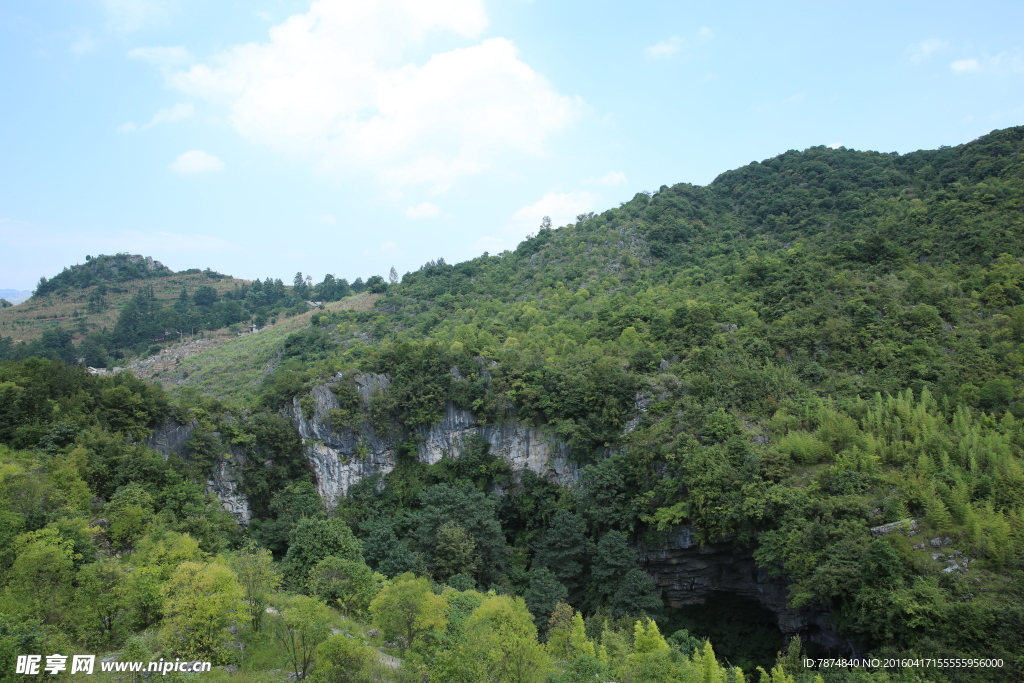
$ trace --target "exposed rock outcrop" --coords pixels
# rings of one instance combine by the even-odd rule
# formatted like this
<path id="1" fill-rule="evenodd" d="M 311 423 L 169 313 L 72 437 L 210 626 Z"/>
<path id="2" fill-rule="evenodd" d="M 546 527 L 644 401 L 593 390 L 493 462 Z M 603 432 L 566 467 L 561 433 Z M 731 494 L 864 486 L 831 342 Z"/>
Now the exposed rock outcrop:
<path id="1" fill-rule="evenodd" d="M 314 472 L 317 490 L 328 509 L 335 507 L 351 486 L 367 477 L 390 472 L 396 466 L 397 446 L 389 437 L 378 434 L 371 421 L 364 417 L 357 426 L 332 424 L 331 411 L 341 407 L 329 385 L 319 385 L 311 391 L 312 404 L 307 403 L 305 412 L 298 396 L 284 412 L 293 422 L 303 440 L 306 456 Z M 569 461 L 569 445 L 537 428 L 511 421 L 495 425 L 481 424 L 470 411 L 446 403 L 442 418 L 437 424 L 416 429 L 421 441 L 417 459 L 431 465 L 444 457 L 459 458 L 471 435 L 480 435 L 487 441 L 493 454 L 506 461 L 514 472 L 530 470 L 559 484 L 570 485 L 578 478 L 579 466 Z M 365 402 L 369 402 L 374 393 L 388 388 L 388 380 L 384 375 L 363 374 L 356 379 L 356 387 Z"/>
<path id="2" fill-rule="evenodd" d="M 184 449 L 184 445 L 198 424 L 195 420 L 185 425 L 180 425 L 174 419 L 169 419 L 153 430 L 152 434 L 145 445 L 163 454 L 165 461 L 172 453 L 181 454 Z"/>
<path id="3" fill-rule="evenodd" d="M 251 521 L 251 513 L 248 499 L 240 489 L 235 464 L 244 461 L 246 455 L 244 451 L 234 446 L 227 446 L 226 450 L 232 458 L 221 460 L 207 476 L 206 487 L 207 492 L 215 494 L 221 502 L 225 510 L 234 515 L 239 524 L 246 525 Z M 174 454 L 187 456 L 185 444 L 198 425 L 198 421 L 194 420 L 185 425 L 181 425 L 170 419 L 153 431 L 146 445 L 161 453 L 165 459 Z M 220 434 L 214 431 L 214 436 L 220 440 Z"/>
<path id="4" fill-rule="evenodd" d="M 423 439 L 418 456 L 420 461 L 432 464 L 445 457 L 458 458 L 469 437 L 478 434 L 486 440 L 492 454 L 506 461 L 514 472 L 531 471 L 561 485 L 570 486 L 578 479 L 579 465 L 570 461 L 570 450 L 565 442 L 553 437 L 542 430 L 516 421 L 507 421 L 496 425 L 480 424 L 470 411 L 447 404 L 441 421 L 427 428 L 421 428 L 416 431 Z"/>
<path id="5" fill-rule="evenodd" d="M 852 648 L 834 629 L 824 609 L 793 609 L 788 606 L 788 582 L 785 576 L 773 575 L 755 564 L 752 548 L 743 548 L 729 542 L 699 545 L 690 527 L 681 527 L 663 537 L 662 543 L 638 546 L 639 563 L 674 607 L 701 604 L 716 593 L 727 593 L 753 600 L 774 613 L 781 633 L 799 636 L 833 652 L 849 652 Z M 394 470 L 398 445 L 393 436 L 377 433 L 366 409 L 375 393 L 386 390 L 389 383 L 385 375 L 364 374 L 357 376 L 355 385 L 365 408 L 354 419 L 349 413 L 348 424 L 334 424 L 341 406 L 330 384 L 317 385 L 307 397 L 296 397 L 281 411 L 295 426 L 301 438 L 305 456 L 312 468 L 318 492 L 326 508 L 333 509 L 356 482 Z M 515 421 L 484 425 L 470 412 L 448 403 L 439 422 L 416 430 L 419 442 L 418 460 L 431 465 L 446 457 L 459 458 L 474 436 L 481 436 L 489 445 L 492 453 L 507 462 L 515 474 L 530 470 L 560 485 L 571 486 L 579 479 L 580 466 L 571 461 L 568 444 L 538 428 Z M 235 447 L 227 447 L 233 456 L 218 463 L 207 479 L 207 490 L 217 495 L 225 507 L 244 525 L 252 519 L 248 501 L 240 490 L 235 466 L 247 457 Z M 197 423 L 182 426 L 170 421 L 156 430 L 147 444 L 165 455 L 181 452 Z M 638 411 L 646 408 L 638 399 Z"/>
<path id="6" fill-rule="evenodd" d="M 215 494 L 220 500 L 224 508 L 233 515 L 240 524 L 247 525 L 251 520 L 251 513 L 248 498 L 240 491 L 234 469 L 227 460 L 221 460 L 208 476 L 206 484 L 207 491 Z"/>

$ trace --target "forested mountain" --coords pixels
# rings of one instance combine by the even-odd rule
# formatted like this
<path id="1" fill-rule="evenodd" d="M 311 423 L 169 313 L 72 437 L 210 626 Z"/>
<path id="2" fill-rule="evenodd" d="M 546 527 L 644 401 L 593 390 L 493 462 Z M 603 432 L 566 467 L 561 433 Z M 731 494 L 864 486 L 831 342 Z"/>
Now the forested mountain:
<path id="1" fill-rule="evenodd" d="M 125 374 L 94 378 L 57 360 L 27 359 L 0 364 L 0 508 L 6 527 L 0 657 L 69 644 L 210 659 L 243 667 L 238 676 L 287 667 L 323 680 L 714 681 L 745 675 L 761 681 L 1019 680 L 1024 671 L 1024 401 L 1024 127 L 1001 130 L 962 146 L 898 155 L 819 147 L 785 154 L 723 174 L 708 186 L 669 186 L 556 229 L 546 223 L 514 251 L 451 265 L 438 259 L 390 284 L 375 277 L 373 308 L 316 310 L 308 325 L 278 338 L 252 371 L 262 381 L 215 390 L 194 380 L 232 367 L 231 342 L 189 359 L 164 391 Z M 714 587 L 662 582 L 684 554 L 750 561 L 745 598 Z M 564 464 L 557 479 L 497 451 L 501 431 L 545 437 Z M 810 670 L 799 664 L 803 651 L 822 656 L 985 661 Z M 324 288 L 298 276 L 286 295 L 301 303 Z M 462 440 L 442 458 L 424 457 L 435 436 Z M 300 635 L 319 647 L 304 659 L 288 648 Z M 785 592 L 785 605 L 750 596 L 774 586 Z M 157 429 L 164 459 L 140 444 Z M 200 607 L 186 598 L 201 585 L 212 598 Z M 246 524 L 238 526 L 208 491 L 215 491 Z"/>
<path id="2" fill-rule="evenodd" d="M 352 284 L 328 274 L 318 286 L 298 272 L 290 288 L 279 279 L 240 281 L 212 270 L 195 268 L 175 273 L 150 257 L 118 253 L 114 256 L 87 256 L 85 263 L 70 267 L 48 281 L 44 276 L 29 301 L 19 306 L 0 305 L 0 360 L 44 356 L 57 357 L 72 363 L 80 357 L 87 366 L 100 367 L 125 363 L 125 359 L 157 353 L 168 344 L 219 330 L 234 335 L 250 323 L 261 329 L 282 315 L 290 316 L 309 310 L 308 298 L 331 303 L 354 293 L 382 291 L 384 279 L 377 275 L 364 282 L 358 277 Z"/>

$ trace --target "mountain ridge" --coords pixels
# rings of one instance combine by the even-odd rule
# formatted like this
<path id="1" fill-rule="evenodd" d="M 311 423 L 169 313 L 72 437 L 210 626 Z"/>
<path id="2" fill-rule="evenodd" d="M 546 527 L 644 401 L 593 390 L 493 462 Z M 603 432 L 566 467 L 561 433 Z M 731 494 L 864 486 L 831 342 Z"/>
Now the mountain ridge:
<path id="1" fill-rule="evenodd" d="M 380 277 L 355 297 L 333 280 L 240 286 L 229 300 L 255 314 L 270 292 L 285 302 L 272 329 L 228 339 L 167 369 L 170 396 L 126 373 L 90 379 L 78 368 L 32 360 L 0 364 L 2 437 L 20 448 L 79 448 L 85 473 L 120 531 L 146 502 L 133 485 L 172 499 L 156 465 L 132 469 L 149 456 L 214 494 L 249 524 L 243 530 L 225 525 L 210 508 L 173 522 L 214 547 L 253 539 L 282 560 L 292 590 L 307 590 L 295 562 L 298 531 L 328 515 L 362 543 L 361 562 L 399 582 L 406 570 L 449 585 L 520 596 L 542 629 L 565 601 L 580 611 L 580 635 L 612 648 L 644 613 L 680 643 L 707 636 L 730 661 L 767 667 L 792 632 L 832 654 L 1002 659 L 1004 668 L 969 672 L 980 680 L 1017 680 L 1024 669 L 1024 533 L 1024 172 L 1019 155 L 1024 129 L 1014 127 L 953 148 L 896 155 L 819 147 L 784 154 L 725 173 L 707 186 L 669 185 L 558 228 L 543 226 L 514 250 L 450 265 L 439 258 L 389 284 Z M 117 428 L 132 449 L 160 425 L 178 444 L 161 456 L 117 455 Z M 30 378 L 45 367 L 60 380 L 35 391 Z M 890 675 L 820 671 L 829 682 Z M 816 673 L 797 666 L 777 675 L 809 683 Z M 213 305 L 185 296 L 178 314 Z M 85 388 L 65 398 L 60 392 L 77 382 Z M 937 680 L 961 680 L 936 669 Z"/>

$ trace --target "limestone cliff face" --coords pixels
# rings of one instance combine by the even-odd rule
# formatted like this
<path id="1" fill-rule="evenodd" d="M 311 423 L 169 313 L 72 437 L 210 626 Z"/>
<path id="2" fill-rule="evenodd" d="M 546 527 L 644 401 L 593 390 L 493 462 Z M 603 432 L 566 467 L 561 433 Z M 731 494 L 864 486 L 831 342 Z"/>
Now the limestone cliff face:
<path id="1" fill-rule="evenodd" d="M 207 492 L 215 494 L 221 502 L 225 510 L 234 515 L 239 524 L 246 525 L 251 521 L 251 513 L 248 499 L 240 489 L 236 473 L 235 464 L 244 461 L 246 453 L 233 445 L 225 448 L 232 458 L 221 460 L 207 476 L 206 487 Z M 197 420 L 182 426 L 173 420 L 169 420 L 154 430 L 146 445 L 163 454 L 165 459 L 173 453 L 188 456 L 185 444 L 197 425 Z M 214 435 L 219 439 L 220 435 L 215 431 Z"/>
<path id="2" fill-rule="evenodd" d="M 240 491 L 238 481 L 235 474 L 235 470 L 227 460 L 222 460 L 208 476 L 206 484 L 207 491 L 215 494 L 220 500 L 224 508 L 233 515 L 241 525 L 247 525 L 251 520 L 251 513 L 247 497 Z M 235 457 L 245 457 L 240 454 Z"/>
<path id="3" fill-rule="evenodd" d="M 330 411 L 341 407 L 329 385 L 320 385 L 312 390 L 312 410 L 304 412 L 297 396 L 284 412 L 294 423 L 303 441 L 306 456 L 314 472 L 317 489 L 327 508 L 331 509 L 347 494 L 349 487 L 367 477 L 390 472 L 395 467 L 397 445 L 388 436 L 378 434 L 369 419 L 363 419 L 357 427 L 331 425 Z M 447 403 L 441 420 L 433 425 L 416 429 L 421 441 L 417 459 L 430 465 L 445 457 L 459 458 L 470 436 L 481 435 L 490 445 L 491 453 L 505 460 L 515 473 L 530 470 L 559 484 L 570 485 L 577 480 L 579 467 L 569 461 L 569 445 L 537 428 L 511 421 L 496 425 L 483 425 L 468 411 Z M 387 388 L 388 380 L 384 375 L 363 374 L 356 379 L 357 389 L 366 402 L 374 392 Z"/>
<path id="4" fill-rule="evenodd" d="M 681 527 L 655 545 L 638 545 L 639 563 L 674 607 L 703 603 L 716 592 L 729 593 L 756 601 L 776 615 L 780 630 L 787 635 L 799 634 L 833 652 L 849 652 L 852 647 L 835 632 L 825 610 L 788 608 L 788 580 L 756 566 L 751 549 L 725 542 L 699 546 L 691 528 Z M 333 509 L 355 483 L 370 477 L 386 474 L 395 468 L 398 443 L 392 436 L 377 433 L 365 409 L 356 424 L 333 425 L 331 412 L 341 407 L 329 383 L 314 387 L 308 400 L 297 397 L 282 410 L 301 436 L 305 456 L 313 471 L 316 488 L 326 508 Z M 459 458 L 470 437 L 479 435 L 487 441 L 493 454 L 505 460 L 516 474 L 528 470 L 566 487 L 578 481 L 580 467 L 571 461 L 568 444 L 536 427 L 513 421 L 496 424 L 481 424 L 470 411 L 447 404 L 440 422 L 416 430 L 420 440 L 418 459 L 430 465 L 445 457 Z M 206 489 L 216 495 L 243 526 L 251 520 L 249 504 L 239 487 L 236 466 L 245 461 L 246 454 L 235 447 L 225 446 L 232 458 L 221 461 L 208 476 Z M 197 424 L 179 425 L 171 421 L 155 431 L 148 445 L 165 454 L 186 453 L 185 443 Z M 387 389 L 389 379 L 382 375 L 364 374 L 356 377 L 356 387 L 366 407 L 374 393 Z M 638 402 L 638 413 L 647 407 Z"/>
<path id="5" fill-rule="evenodd" d="M 302 440 L 305 455 L 313 471 L 316 488 L 327 509 L 333 509 L 354 484 L 369 477 L 386 474 L 396 467 L 397 443 L 392 435 L 378 434 L 366 411 L 356 425 L 332 425 L 331 412 L 341 407 L 329 383 L 315 386 L 310 395 L 312 401 L 296 398 L 281 411 L 295 426 Z M 421 461 L 432 465 L 444 457 L 459 458 L 470 436 L 480 435 L 490 444 L 491 452 L 506 461 L 514 472 L 532 471 L 560 485 L 571 485 L 578 479 L 579 467 L 570 461 L 569 445 L 537 428 L 514 420 L 494 425 L 480 423 L 471 412 L 447 403 L 441 420 L 434 425 L 416 429 L 421 441 L 418 457 Z M 207 478 L 207 490 L 217 495 L 227 509 L 244 525 L 251 519 L 248 502 L 239 487 L 236 464 L 244 462 L 245 453 L 229 445 L 224 446 L 232 457 L 219 463 Z M 172 453 L 187 455 L 185 444 L 197 424 L 182 425 L 169 421 L 154 431 L 147 444 L 167 457 Z M 356 387 L 366 406 L 375 393 L 387 389 L 389 382 L 385 375 L 361 374 L 356 379 Z"/>
<path id="6" fill-rule="evenodd" d="M 654 546 L 639 545 L 638 558 L 641 566 L 665 595 L 672 607 L 702 604 L 715 593 L 727 593 L 753 600 L 775 614 L 780 631 L 788 637 L 798 635 L 834 652 L 849 652 L 852 646 L 838 634 L 828 618 L 828 611 L 823 609 L 793 609 L 788 606 L 789 595 L 787 578 L 757 566 L 753 557 L 753 548 L 746 548 L 727 542 L 699 546 L 690 527 L 683 526 L 664 536 L 662 543 Z"/>
<path id="7" fill-rule="evenodd" d="M 372 423 L 366 418 L 356 428 L 332 426 L 330 412 L 341 407 L 329 385 L 319 385 L 312 390 L 313 410 L 304 414 L 298 396 L 283 411 L 296 427 L 302 440 L 305 455 L 312 468 L 318 493 L 328 509 L 333 509 L 352 485 L 365 478 L 378 474 L 386 474 L 394 468 L 396 461 L 396 446 L 388 438 L 377 434 Z M 374 391 L 386 389 L 388 382 L 386 376 L 367 374 L 357 378 L 357 387 L 366 402 Z"/>
<path id="8" fill-rule="evenodd" d="M 490 452 L 508 463 L 514 472 L 532 471 L 556 483 L 567 486 L 574 484 L 579 474 L 578 464 L 570 462 L 570 450 L 565 442 L 553 437 L 542 430 L 516 421 L 509 421 L 494 425 L 483 425 L 478 422 L 470 411 L 447 404 L 441 421 L 430 427 L 417 430 L 424 440 L 419 449 L 419 459 L 429 464 L 435 463 L 444 457 L 459 458 L 466 439 L 475 434 L 482 436 L 490 446 Z"/>

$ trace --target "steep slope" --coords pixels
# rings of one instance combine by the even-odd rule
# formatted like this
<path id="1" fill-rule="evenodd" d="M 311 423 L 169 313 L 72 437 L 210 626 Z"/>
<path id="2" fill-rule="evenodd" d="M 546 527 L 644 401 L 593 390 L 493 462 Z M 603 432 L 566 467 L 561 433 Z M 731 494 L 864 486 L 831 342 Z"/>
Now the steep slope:
<path id="1" fill-rule="evenodd" d="M 728 543 L 753 555 L 760 573 L 789 586 L 790 608 L 831 613 L 832 624 L 861 649 L 931 647 L 942 653 L 994 653 L 1016 662 L 1012 633 L 1024 612 L 1016 596 L 1024 490 L 1021 386 L 1024 332 L 1023 128 L 1002 130 L 957 148 L 893 155 L 821 148 L 792 152 L 724 174 L 707 187 L 677 185 L 555 230 L 542 229 L 513 252 L 450 265 L 439 260 L 407 275 L 369 310 L 314 312 L 308 326 L 279 341 L 282 362 L 266 376 L 252 405 L 282 410 L 301 431 L 318 489 L 368 535 L 383 511 L 393 520 L 418 508 L 413 492 L 425 490 L 437 441 L 454 457 L 458 434 L 488 436 L 489 425 L 532 425 L 566 448 L 581 477 L 571 500 L 550 504 L 571 513 L 595 543 L 610 532 L 627 534 L 652 558 L 684 557 L 687 546 L 672 546 L 683 529 L 698 544 Z M 550 515 L 529 521 L 514 494 L 504 528 L 520 559 L 507 572 L 522 590 L 543 564 L 544 539 L 557 532 Z M 649 568 L 680 606 L 738 584 L 665 564 Z M 322 411 L 325 381 L 338 377 L 386 377 L 376 389 Z M 978 630 L 947 629 L 951 619 L 991 624 Z M 910 536 L 873 529 L 905 519 Z M 375 431 L 344 418 L 358 408 Z M 385 483 L 384 490 L 352 488 L 360 480 Z M 331 449 L 342 468 L 321 465 Z M 760 579 L 748 572 L 752 596 Z M 586 580 L 565 575 L 566 586 Z M 823 633 L 822 643 L 843 643 Z"/>
<path id="2" fill-rule="evenodd" d="M 290 530 L 325 504 L 361 538 L 369 565 L 391 576 L 409 570 L 445 581 L 523 595 L 541 624 L 560 598 L 584 611 L 592 628 L 643 612 L 659 613 L 664 633 L 683 627 L 707 637 L 733 662 L 765 664 L 794 632 L 837 654 L 1001 658 L 1003 667 L 968 672 L 973 679 L 1014 680 L 1024 671 L 1020 634 L 1024 632 L 1024 467 L 1024 351 L 1024 169 L 1019 155 L 1024 129 L 1014 127 L 954 148 L 897 155 L 818 148 L 787 154 L 723 174 L 707 187 L 670 186 L 557 229 L 543 228 L 513 251 L 452 265 L 433 261 L 379 292 L 372 306 L 331 305 L 293 318 L 272 334 L 235 340 L 188 359 L 175 418 L 152 443 L 204 472 L 209 485 L 250 521 L 246 533 L 280 556 L 287 552 Z M 938 679 L 959 680 L 957 671 L 928 671 Z"/>

